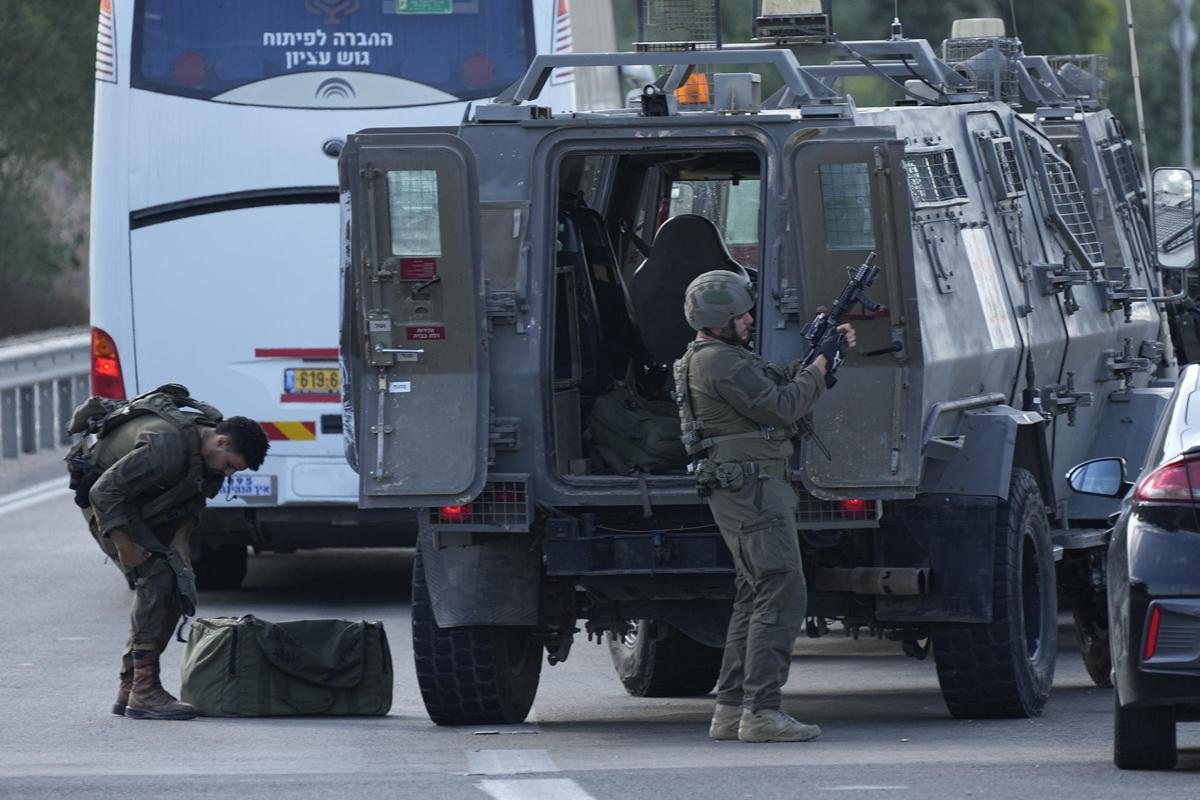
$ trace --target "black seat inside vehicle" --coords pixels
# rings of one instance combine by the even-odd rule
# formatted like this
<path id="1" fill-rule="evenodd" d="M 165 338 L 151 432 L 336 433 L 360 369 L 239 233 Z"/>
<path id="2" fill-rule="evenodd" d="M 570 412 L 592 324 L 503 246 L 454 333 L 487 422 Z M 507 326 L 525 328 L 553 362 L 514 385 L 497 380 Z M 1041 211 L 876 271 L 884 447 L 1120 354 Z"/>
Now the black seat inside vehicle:
<path id="1" fill-rule="evenodd" d="M 578 384 L 585 408 L 589 408 L 592 400 L 607 391 L 609 383 L 609 347 L 597 304 L 587 262 L 576 224 L 568 215 L 562 214 L 559 219 L 559 226 L 557 263 L 559 270 L 556 286 L 555 379 L 559 381 L 578 379 Z M 577 342 L 578 350 L 572 347 L 573 338 Z"/>
<path id="2" fill-rule="evenodd" d="M 750 278 L 750 273 L 733 259 L 715 225 L 707 218 L 691 214 L 685 214 L 668 219 L 659 229 L 653 241 L 649 255 L 633 274 L 629 283 L 632 304 L 644 345 L 658 365 L 668 366 L 680 357 L 695 334 L 684 317 L 683 304 L 685 289 L 698 276 L 711 270 L 728 270 Z"/>
<path id="3" fill-rule="evenodd" d="M 604 220 L 598 212 L 587 208 L 577 208 L 566 214 L 574 224 L 583 253 L 597 312 L 604 332 L 608 358 L 608 376 L 615 380 L 624 380 L 630 361 L 637 365 L 649 360 L 644 350 L 633 312 L 631 300 L 619 267 Z"/>

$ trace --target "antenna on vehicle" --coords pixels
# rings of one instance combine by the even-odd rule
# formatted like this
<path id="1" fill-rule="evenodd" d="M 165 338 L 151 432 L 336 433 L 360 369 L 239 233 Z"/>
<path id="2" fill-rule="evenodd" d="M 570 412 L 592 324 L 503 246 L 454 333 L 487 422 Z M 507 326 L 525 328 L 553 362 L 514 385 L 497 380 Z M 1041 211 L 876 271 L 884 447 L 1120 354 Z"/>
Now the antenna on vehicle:
<path id="1" fill-rule="evenodd" d="M 894 0 L 894 18 L 891 27 L 891 40 L 895 41 L 904 39 L 902 25 L 899 16 L 899 0 Z"/>
<path id="2" fill-rule="evenodd" d="M 1012 37 L 1018 39 L 1019 39 L 1019 34 L 1017 24 L 1017 19 L 1015 13 L 1014 0 L 1009 0 L 1010 10 L 1010 18 L 1012 26 Z"/>

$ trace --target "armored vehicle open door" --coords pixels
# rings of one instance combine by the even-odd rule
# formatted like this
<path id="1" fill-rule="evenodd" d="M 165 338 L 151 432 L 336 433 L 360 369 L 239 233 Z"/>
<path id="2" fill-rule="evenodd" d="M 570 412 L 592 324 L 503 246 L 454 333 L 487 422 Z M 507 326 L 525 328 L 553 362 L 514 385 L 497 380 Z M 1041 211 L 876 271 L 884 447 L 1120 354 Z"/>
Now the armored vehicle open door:
<path id="1" fill-rule="evenodd" d="M 463 505 L 480 492 L 486 477 L 489 381 L 484 287 L 480 257 L 478 186 L 475 153 L 458 137 L 448 133 L 365 133 L 349 138 L 340 163 L 343 210 L 344 261 L 342 358 L 348 384 L 346 401 L 356 412 L 351 459 L 359 471 L 361 507 Z"/>
<path id="2" fill-rule="evenodd" d="M 911 283 L 911 238 L 907 223 L 909 210 L 902 141 L 878 138 L 871 132 L 859 128 L 858 138 L 835 130 L 802 140 L 791 149 L 792 196 L 805 199 L 792 204 L 793 224 L 799 235 L 798 274 L 787 277 L 798 285 L 806 304 L 798 311 L 802 324 L 820 307 L 831 303 L 847 281 L 847 270 L 856 268 L 872 252 L 876 253 L 882 272 L 869 294 L 882 307 L 872 312 L 857 306 L 847 318 L 855 325 L 860 340 L 832 401 L 820 404 L 814 411 L 815 426 L 824 440 L 833 443 L 829 456 L 813 445 L 803 449 L 805 472 L 812 490 L 834 493 L 869 487 L 880 497 L 913 496 L 920 478 L 919 442 L 907 433 L 910 421 L 920 419 L 919 388 L 915 398 L 909 375 L 916 348 L 911 348 L 908 315 L 901 298 Z"/>

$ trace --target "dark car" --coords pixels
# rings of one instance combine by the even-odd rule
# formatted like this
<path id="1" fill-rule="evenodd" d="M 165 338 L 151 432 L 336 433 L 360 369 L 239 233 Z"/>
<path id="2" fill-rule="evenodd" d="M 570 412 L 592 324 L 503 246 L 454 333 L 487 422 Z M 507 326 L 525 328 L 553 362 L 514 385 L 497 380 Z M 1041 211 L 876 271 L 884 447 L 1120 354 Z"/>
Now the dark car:
<path id="1" fill-rule="evenodd" d="M 1200 720 L 1200 456 L 1200 364 L 1192 364 L 1183 369 L 1156 428 L 1135 486 L 1128 482 L 1123 459 L 1107 458 L 1086 462 L 1073 469 L 1067 479 L 1075 491 L 1106 496 L 1125 496 L 1112 528 L 1107 565 L 1109 627 L 1114 689 L 1114 761 L 1121 769 L 1170 769 L 1176 763 L 1176 722 Z"/>

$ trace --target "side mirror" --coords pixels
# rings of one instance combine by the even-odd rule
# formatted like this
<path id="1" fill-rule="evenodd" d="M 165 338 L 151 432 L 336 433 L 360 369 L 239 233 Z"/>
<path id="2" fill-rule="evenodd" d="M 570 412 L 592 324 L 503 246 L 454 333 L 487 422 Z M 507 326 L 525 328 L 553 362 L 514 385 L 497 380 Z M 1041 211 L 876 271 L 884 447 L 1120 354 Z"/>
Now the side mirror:
<path id="1" fill-rule="evenodd" d="M 1125 462 L 1123 458 L 1113 458 L 1092 459 L 1074 467 L 1066 476 L 1071 489 L 1082 494 L 1110 497 L 1123 497 L 1132 485 L 1126 478 Z"/>
<path id="2" fill-rule="evenodd" d="M 1197 262 L 1197 250 L 1195 204 L 1192 173 L 1189 169 L 1160 167 L 1154 170 L 1152 180 L 1151 218 L 1157 265 L 1162 269 L 1181 270 L 1191 269 Z"/>

